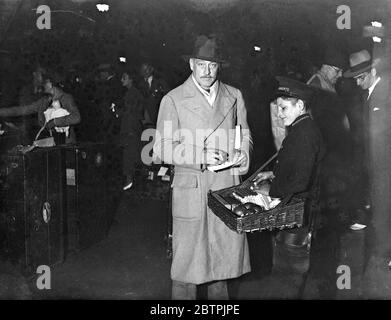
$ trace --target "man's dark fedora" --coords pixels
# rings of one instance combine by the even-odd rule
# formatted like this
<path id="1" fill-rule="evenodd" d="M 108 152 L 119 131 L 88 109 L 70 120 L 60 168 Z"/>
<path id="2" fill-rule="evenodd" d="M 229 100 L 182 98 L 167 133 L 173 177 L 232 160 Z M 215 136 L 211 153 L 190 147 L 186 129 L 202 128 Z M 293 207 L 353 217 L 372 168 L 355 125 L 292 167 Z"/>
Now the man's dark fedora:
<path id="1" fill-rule="evenodd" d="M 363 73 L 371 70 L 371 68 L 378 64 L 379 60 L 380 59 L 374 59 L 372 62 L 371 56 L 367 50 L 360 50 L 362 51 L 356 52 L 351 54 L 349 58 L 350 68 L 343 73 L 344 78 L 349 78 L 356 77 L 362 74 Z"/>
<path id="2" fill-rule="evenodd" d="M 214 38 L 210 38 L 204 35 L 197 36 L 192 54 L 185 55 L 181 56 L 186 60 L 190 58 L 195 58 L 203 60 L 211 61 L 220 63 L 227 66 L 227 61 L 223 57 L 220 51 L 220 48 Z"/>

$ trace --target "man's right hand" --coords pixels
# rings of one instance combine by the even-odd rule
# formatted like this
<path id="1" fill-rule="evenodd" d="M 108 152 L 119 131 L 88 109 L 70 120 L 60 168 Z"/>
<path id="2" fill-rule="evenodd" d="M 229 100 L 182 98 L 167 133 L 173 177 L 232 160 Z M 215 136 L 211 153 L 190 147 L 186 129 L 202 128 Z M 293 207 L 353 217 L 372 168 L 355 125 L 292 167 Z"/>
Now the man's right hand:
<path id="1" fill-rule="evenodd" d="M 227 159 L 227 154 L 224 152 L 220 150 L 216 149 L 207 149 L 204 151 L 204 155 L 205 163 L 208 165 L 218 165 L 224 163 Z"/>

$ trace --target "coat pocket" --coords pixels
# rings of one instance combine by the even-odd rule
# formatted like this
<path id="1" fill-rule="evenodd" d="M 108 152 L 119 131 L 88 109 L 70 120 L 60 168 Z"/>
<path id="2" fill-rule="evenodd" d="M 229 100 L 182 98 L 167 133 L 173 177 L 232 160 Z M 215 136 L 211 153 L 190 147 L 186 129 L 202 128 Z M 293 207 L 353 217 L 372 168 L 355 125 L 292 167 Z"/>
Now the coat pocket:
<path id="1" fill-rule="evenodd" d="M 198 220 L 202 217 L 201 202 L 202 202 L 201 195 L 201 191 L 198 184 L 198 179 L 197 175 L 193 174 L 175 174 L 172 185 L 173 189 L 173 197 L 172 210 L 173 218 L 184 220 Z"/>

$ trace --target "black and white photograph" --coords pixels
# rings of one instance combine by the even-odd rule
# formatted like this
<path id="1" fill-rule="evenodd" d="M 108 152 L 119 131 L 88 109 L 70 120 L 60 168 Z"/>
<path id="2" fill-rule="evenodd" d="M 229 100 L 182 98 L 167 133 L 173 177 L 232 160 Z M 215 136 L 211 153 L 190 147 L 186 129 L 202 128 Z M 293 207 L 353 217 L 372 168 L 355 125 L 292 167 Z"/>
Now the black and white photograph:
<path id="1" fill-rule="evenodd" d="M 391 0 L 0 0 L 0 300 L 119 300 L 144 301 L 142 319 L 215 318 L 239 317 L 245 313 L 245 301 L 328 300 L 391 300 Z"/>

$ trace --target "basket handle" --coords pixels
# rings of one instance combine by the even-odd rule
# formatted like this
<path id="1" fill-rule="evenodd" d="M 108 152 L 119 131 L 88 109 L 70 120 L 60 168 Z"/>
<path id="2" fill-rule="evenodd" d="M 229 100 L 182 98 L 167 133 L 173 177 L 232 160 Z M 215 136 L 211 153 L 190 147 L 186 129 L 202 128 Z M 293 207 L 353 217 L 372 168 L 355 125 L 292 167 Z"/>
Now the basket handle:
<path id="1" fill-rule="evenodd" d="M 258 173 L 262 172 L 264 168 L 268 165 L 277 157 L 278 153 L 277 151 L 272 157 L 271 157 L 258 169 L 248 178 L 247 177 L 246 181 L 242 183 L 247 187 L 249 187 L 252 183 L 253 179 L 258 175 Z"/>
<path id="2" fill-rule="evenodd" d="M 287 196 L 282 199 L 282 201 L 277 205 L 280 206 L 284 206 L 289 203 L 294 195 L 295 194 L 291 194 Z"/>

